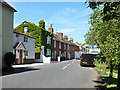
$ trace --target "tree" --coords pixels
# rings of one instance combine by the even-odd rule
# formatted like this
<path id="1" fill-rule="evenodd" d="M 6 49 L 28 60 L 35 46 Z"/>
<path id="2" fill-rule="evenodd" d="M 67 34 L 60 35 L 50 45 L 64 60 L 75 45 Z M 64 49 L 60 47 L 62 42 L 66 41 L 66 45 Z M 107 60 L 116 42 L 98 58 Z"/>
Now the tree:
<path id="1" fill-rule="evenodd" d="M 119 85 L 120 79 L 120 66 L 119 68 L 120 62 L 120 48 L 119 50 L 120 44 L 120 25 L 119 27 L 120 23 L 120 17 L 116 17 L 107 19 L 105 17 L 111 13 L 110 11 L 109 14 L 105 10 L 105 8 L 108 6 L 104 6 L 108 3 L 104 3 L 106 4 L 102 7 L 98 6 L 100 7 L 96 7 L 94 8 L 93 9 L 94 13 L 89 16 L 91 16 L 90 19 L 89 24 L 90 22 L 91 26 L 89 32 L 85 35 L 86 41 L 87 44 L 94 45 L 99 45 L 103 57 L 106 57 L 106 60 L 104 61 L 111 63 L 110 66 L 111 64 L 110 73 L 111 71 L 110 75 L 110 79 L 112 78 L 113 66 L 113 65 L 118 66 L 118 88 L 120 88 L 120 83 Z M 112 11 L 115 13 L 119 12 L 119 10 L 117 9 L 113 9 L 117 11 Z M 94 4 L 93 6 L 93 8 L 95 4 L 96 5 L 97 4 L 92 3 Z M 111 3 L 110 5 L 112 5 Z M 92 8 L 92 4 L 91 6 Z M 111 15 L 110 17 L 112 17 Z"/>
<path id="2" fill-rule="evenodd" d="M 104 17 L 102 18 L 104 21 L 108 21 L 112 19 L 119 19 L 120 17 L 120 1 L 118 2 L 113 2 L 116 0 L 114 0 L 111 2 L 91 2 L 88 0 L 89 5 L 87 6 L 90 7 L 92 9 L 94 9 L 100 6 L 101 5 L 103 5 L 104 6 L 102 10 L 102 12 L 104 15 Z M 87 3 L 86 1 L 85 3 Z"/>

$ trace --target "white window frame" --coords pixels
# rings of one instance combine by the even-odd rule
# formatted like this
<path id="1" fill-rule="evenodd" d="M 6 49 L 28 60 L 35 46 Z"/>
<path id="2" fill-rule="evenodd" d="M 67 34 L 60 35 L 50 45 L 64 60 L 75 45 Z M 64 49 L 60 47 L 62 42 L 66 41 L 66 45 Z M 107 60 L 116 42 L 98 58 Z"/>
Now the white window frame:
<path id="1" fill-rule="evenodd" d="M 67 46 L 67 47 L 69 51 L 69 43 Z"/>
<path id="2" fill-rule="evenodd" d="M 56 51 L 54 51 L 54 58 L 56 58 Z"/>
<path id="3" fill-rule="evenodd" d="M 56 48 L 56 40 L 54 40 L 54 48 Z"/>
<path id="4" fill-rule="evenodd" d="M 24 33 L 27 33 L 27 27 L 24 27 Z"/>
<path id="5" fill-rule="evenodd" d="M 51 49 L 47 49 L 47 56 L 50 55 L 51 55 Z"/>
<path id="6" fill-rule="evenodd" d="M 28 37 L 24 36 L 24 42 L 28 42 Z"/>
<path id="7" fill-rule="evenodd" d="M 66 44 L 64 44 L 64 49 L 66 49 Z"/>
<path id="8" fill-rule="evenodd" d="M 59 51 L 59 55 L 61 58 L 61 51 Z"/>
<path id="9" fill-rule="evenodd" d="M 66 57 L 66 52 L 64 52 L 64 56 Z"/>
<path id="10" fill-rule="evenodd" d="M 26 56 L 28 56 L 28 51 L 26 49 L 24 52 L 25 57 Z"/>
<path id="11" fill-rule="evenodd" d="M 51 37 L 47 37 L 47 44 L 51 44 Z"/>
<path id="12" fill-rule="evenodd" d="M 61 42 L 59 42 L 59 49 L 61 49 Z"/>

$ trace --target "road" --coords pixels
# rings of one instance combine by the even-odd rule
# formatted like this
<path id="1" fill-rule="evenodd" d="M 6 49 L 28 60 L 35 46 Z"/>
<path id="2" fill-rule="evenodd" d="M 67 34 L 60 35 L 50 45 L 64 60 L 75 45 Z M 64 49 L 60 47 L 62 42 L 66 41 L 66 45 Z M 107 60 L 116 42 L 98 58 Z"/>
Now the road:
<path id="1" fill-rule="evenodd" d="M 5 88 L 95 88 L 93 87 L 97 84 L 92 81 L 97 79 L 97 73 L 93 68 L 89 67 L 81 67 L 79 63 L 80 63 L 80 61 L 72 60 L 68 61 L 65 61 L 58 63 L 46 64 L 48 65 L 35 66 L 28 69 L 30 70 L 25 70 L 24 72 L 20 71 L 17 73 L 12 74 L 8 75 L 2 76 L 2 87 Z"/>

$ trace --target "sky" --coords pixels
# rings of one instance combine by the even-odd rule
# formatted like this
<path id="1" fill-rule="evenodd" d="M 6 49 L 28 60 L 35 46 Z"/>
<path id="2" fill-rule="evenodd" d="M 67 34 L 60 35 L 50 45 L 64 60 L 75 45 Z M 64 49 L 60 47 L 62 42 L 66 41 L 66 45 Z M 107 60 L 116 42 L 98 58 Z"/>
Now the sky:
<path id="1" fill-rule="evenodd" d="M 89 16 L 92 12 L 93 11 L 89 8 L 85 8 L 88 6 L 83 3 L 85 2 L 9 2 L 10 5 L 14 7 L 17 11 L 15 14 L 14 19 L 14 27 L 18 26 L 20 24 L 24 21 L 28 21 L 36 24 L 37 26 L 40 20 L 44 20 L 46 24 L 46 29 L 48 29 L 51 23 L 52 25 L 53 23 L 54 33 L 61 31 L 59 32 L 63 32 L 63 34 L 68 36 L 68 39 L 73 38 L 74 42 L 84 43 L 85 41 L 84 35 L 88 32 L 90 25 L 88 24 Z"/>

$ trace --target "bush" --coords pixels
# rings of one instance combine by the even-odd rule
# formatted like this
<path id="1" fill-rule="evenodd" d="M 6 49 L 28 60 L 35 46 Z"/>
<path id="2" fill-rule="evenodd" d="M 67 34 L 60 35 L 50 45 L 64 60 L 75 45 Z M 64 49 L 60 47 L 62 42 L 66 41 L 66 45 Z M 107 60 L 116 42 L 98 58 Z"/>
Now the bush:
<path id="1" fill-rule="evenodd" d="M 15 56 L 12 52 L 8 52 L 8 54 L 7 52 L 4 58 L 5 64 L 9 67 L 11 67 L 15 61 Z"/>

